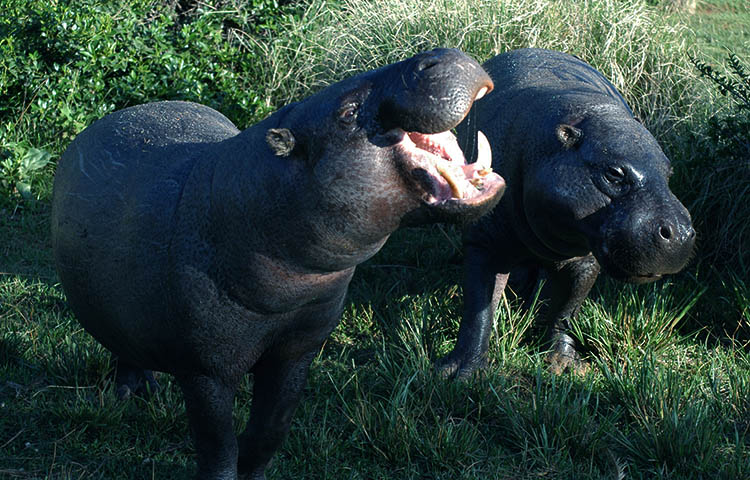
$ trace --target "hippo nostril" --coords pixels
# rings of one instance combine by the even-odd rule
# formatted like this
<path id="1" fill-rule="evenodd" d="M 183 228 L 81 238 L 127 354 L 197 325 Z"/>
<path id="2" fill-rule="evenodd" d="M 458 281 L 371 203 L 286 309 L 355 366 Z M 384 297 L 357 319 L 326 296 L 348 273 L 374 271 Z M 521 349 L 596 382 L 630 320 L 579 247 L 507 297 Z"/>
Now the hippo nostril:
<path id="1" fill-rule="evenodd" d="M 671 239 L 673 235 L 672 228 L 669 226 L 661 226 L 659 230 L 659 234 L 662 239 L 667 241 L 671 240 Z"/>
<path id="2" fill-rule="evenodd" d="M 432 68 L 440 63 L 440 59 L 435 56 L 428 56 L 420 61 L 416 67 L 416 71 L 419 72 Z"/>

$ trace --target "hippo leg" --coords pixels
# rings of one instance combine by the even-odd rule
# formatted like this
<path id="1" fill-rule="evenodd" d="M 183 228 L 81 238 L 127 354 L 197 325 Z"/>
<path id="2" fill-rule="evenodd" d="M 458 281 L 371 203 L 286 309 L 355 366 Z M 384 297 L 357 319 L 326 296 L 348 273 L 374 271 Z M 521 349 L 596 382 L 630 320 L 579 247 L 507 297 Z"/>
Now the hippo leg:
<path id="1" fill-rule="evenodd" d="M 159 385 L 155 379 L 151 370 L 145 370 L 118 359 L 115 376 L 116 392 L 117 399 L 126 400 L 132 395 L 137 395 L 146 396 L 159 390 Z"/>
<path id="2" fill-rule="evenodd" d="M 583 373 L 586 368 L 575 348 L 575 341 L 570 335 L 570 327 L 572 319 L 576 316 L 584 299 L 585 299 L 599 274 L 600 267 L 592 254 L 558 263 L 551 269 L 547 285 L 550 300 L 550 304 L 546 316 L 549 327 L 547 338 L 551 350 L 547 358 L 553 372 L 560 373 L 571 367 L 575 372 Z"/>
<path id="3" fill-rule="evenodd" d="M 253 367 L 254 378 L 253 395 L 250 418 L 246 430 L 239 436 L 240 452 L 238 464 L 239 480 L 265 480 L 264 471 L 272 456 L 281 444 L 289 430 L 294 412 L 300 400 L 302 391 L 306 383 L 310 364 L 319 348 L 294 359 L 281 358 L 277 356 L 265 357 Z"/>
<path id="4" fill-rule="evenodd" d="M 235 394 L 235 386 L 228 385 L 212 377 L 198 375 L 177 378 L 184 394 L 186 409 L 198 459 L 199 470 L 196 478 L 202 480 L 234 480 L 238 477 L 236 464 L 238 452 L 237 440 L 233 430 L 232 417 L 233 402 Z"/>
<path id="5" fill-rule="evenodd" d="M 468 246 L 465 253 L 464 270 L 464 316 L 459 328 L 457 343 L 452 352 L 437 362 L 437 369 L 443 376 L 462 379 L 471 376 L 476 369 L 486 366 L 489 340 L 493 328 L 496 309 L 508 279 L 508 273 L 499 273 L 491 256 L 485 249 Z"/>

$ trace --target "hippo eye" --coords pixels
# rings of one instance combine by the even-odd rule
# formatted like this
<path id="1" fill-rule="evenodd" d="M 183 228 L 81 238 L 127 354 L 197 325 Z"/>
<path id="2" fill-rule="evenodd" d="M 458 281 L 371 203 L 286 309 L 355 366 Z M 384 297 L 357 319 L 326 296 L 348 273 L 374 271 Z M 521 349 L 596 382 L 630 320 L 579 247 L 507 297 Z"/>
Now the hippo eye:
<path id="1" fill-rule="evenodd" d="M 359 105 L 355 103 L 350 103 L 341 108 L 338 113 L 340 119 L 343 123 L 348 124 L 353 123 L 355 119 L 356 121 Z"/>
<path id="2" fill-rule="evenodd" d="M 625 178 L 625 170 L 621 167 L 608 167 L 604 175 L 607 180 L 611 183 L 618 183 L 622 182 Z"/>

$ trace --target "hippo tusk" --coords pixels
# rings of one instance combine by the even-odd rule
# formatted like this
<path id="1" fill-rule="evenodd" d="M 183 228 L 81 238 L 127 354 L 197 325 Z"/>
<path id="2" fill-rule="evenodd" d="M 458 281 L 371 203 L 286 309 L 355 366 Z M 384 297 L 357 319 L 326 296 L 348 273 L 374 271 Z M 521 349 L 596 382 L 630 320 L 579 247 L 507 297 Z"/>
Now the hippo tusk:
<path id="1" fill-rule="evenodd" d="M 476 162 L 481 168 L 477 173 L 481 176 L 485 176 L 492 172 L 492 157 L 491 148 L 488 140 L 482 131 L 477 131 L 477 135 L 478 157 Z"/>

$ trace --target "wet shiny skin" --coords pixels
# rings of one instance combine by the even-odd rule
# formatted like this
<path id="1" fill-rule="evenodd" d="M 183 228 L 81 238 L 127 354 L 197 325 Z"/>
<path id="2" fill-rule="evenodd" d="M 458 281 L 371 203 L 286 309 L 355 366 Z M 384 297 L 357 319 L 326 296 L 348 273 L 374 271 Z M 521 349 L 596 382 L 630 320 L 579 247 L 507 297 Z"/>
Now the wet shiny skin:
<path id="1" fill-rule="evenodd" d="M 545 281 L 543 296 L 550 298 L 544 314 L 552 369 L 583 368 L 569 327 L 601 270 L 619 279 L 638 282 L 651 281 L 682 270 L 693 254 L 695 235 L 689 213 L 668 188 L 671 164 L 651 134 L 638 122 L 617 90 L 595 69 L 569 54 L 539 49 L 522 49 L 502 54 L 484 63 L 497 88 L 478 103 L 458 129 L 459 142 L 469 158 L 475 150 L 474 136 L 477 128 L 486 134 L 492 147 L 493 169 L 505 177 L 509 187 L 495 210 L 467 229 L 465 236 L 464 312 L 456 347 L 437 364 L 446 376 L 468 376 L 484 365 L 497 304 L 508 282 L 525 276 L 531 284 L 543 277 Z M 528 285 L 516 284 L 514 290 L 528 290 Z"/>
<path id="2" fill-rule="evenodd" d="M 479 90 L 491 88 L 491 81 L 477 63 L 456 50 L 437 50 L 336 83 L 308 99 L 287 106 L 241 133 L 226 117 L 208 107 L 186 102 L 161 102 L 128 108 L 105 117 L 82 132 L 63 154 L 55 179 L 52 219 L 52 241 L 59 277 L 70 304 L 82 326 L 118 357 L 119 392 L 138 391 L 140 381 L 152 381 L 143 369 L 173 373 L 182 389 L 197 453 L 199 479 L 263 479 L 266 465 L 286 435 L 306 380 L 310 362 L 340 318 L 346 291 L 356 265 L 375 254 L 408 213 L 421 212 L 432 221 L 476 218 L 496 205 L 501 187 L 470 200 L 452 199 L 429 205 L 409 172 L 410 160 L 381 134 L 408 122 L 410 129 L 452 128 L 463 118 Z M 234 436 L 232 410 L 236 385 L 249 372 L 254 374 L 252 414 L 243 434 Z M 428 93 L 437 97 L 458 94 L 459 104 L 428 102 L 422 97 Z M 429 105 L 414 111 L 413 105 Z"/>

